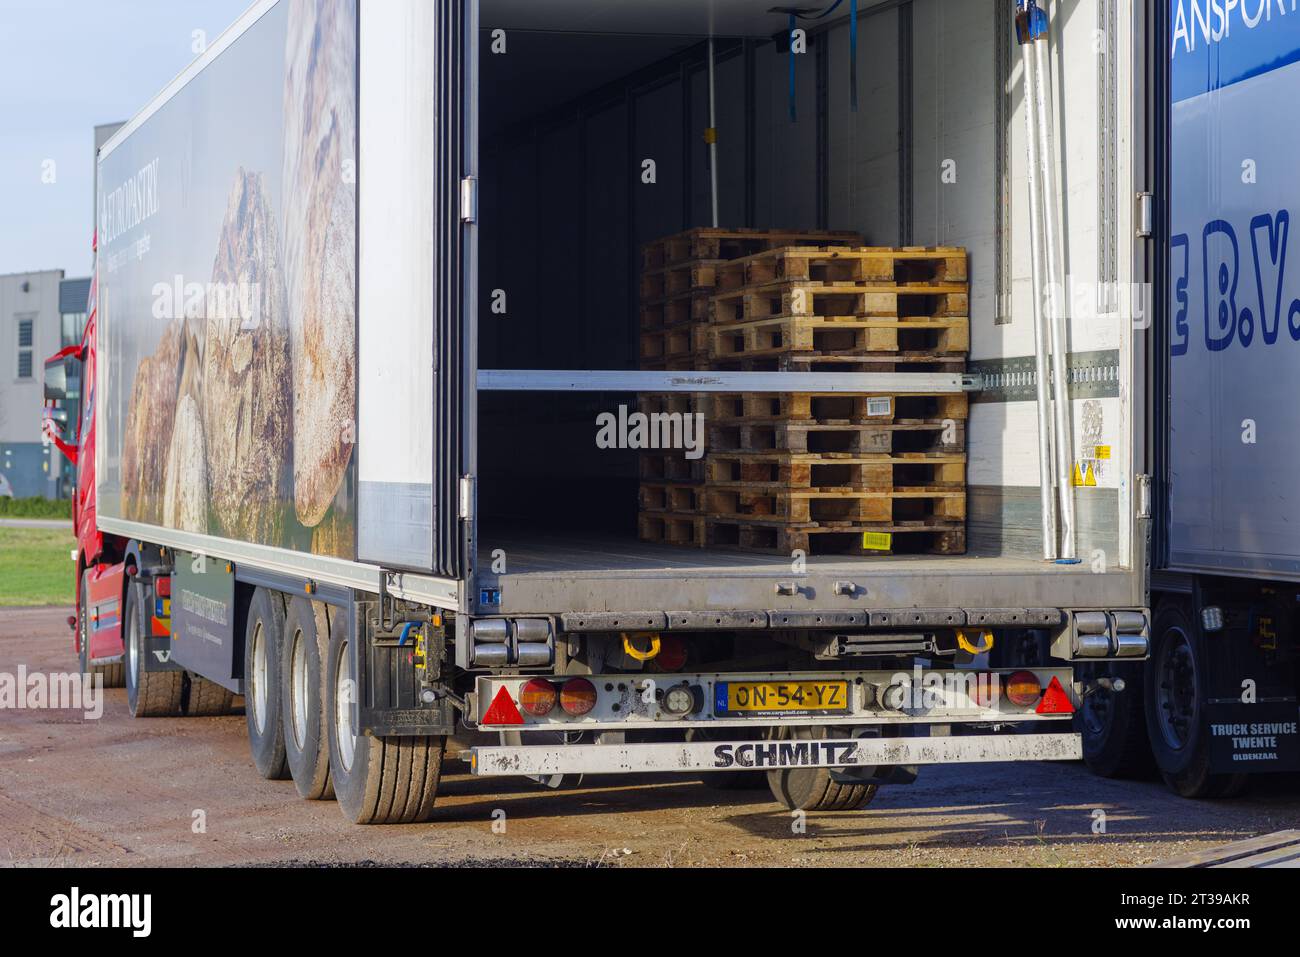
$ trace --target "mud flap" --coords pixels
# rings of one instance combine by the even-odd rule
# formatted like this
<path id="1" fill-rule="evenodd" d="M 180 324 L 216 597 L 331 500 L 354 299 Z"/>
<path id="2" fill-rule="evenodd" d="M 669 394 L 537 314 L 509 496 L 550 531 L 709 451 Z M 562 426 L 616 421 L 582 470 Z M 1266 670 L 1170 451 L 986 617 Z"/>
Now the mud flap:
<path id="1" fill-rule="evenodd" d="M 1211 633 L 1199 629 L 1205 702 L 1201 718 L 1208 743 L 1210 771 L 1215 774 L 1289 772 L 1300 770 L 1300 734 L 1290 641 L 1297 623 L 1296 594 L 1267 590 L 1248 594 L 1205 586 L 1198 597 L 1197 610 L 1212 605 L 1223 609 L 1223 629 Z"/>

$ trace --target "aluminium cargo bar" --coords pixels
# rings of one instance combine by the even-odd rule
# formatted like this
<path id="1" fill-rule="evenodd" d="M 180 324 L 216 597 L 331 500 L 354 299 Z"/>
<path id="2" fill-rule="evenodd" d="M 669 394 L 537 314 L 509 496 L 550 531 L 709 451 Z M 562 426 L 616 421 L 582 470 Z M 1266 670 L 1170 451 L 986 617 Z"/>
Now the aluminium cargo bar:
<path id="1" fill-rule="evenodd" d="M 870 393 L 936 395 L 979 390 L 979 377 L 958 373 L 848 373 L 660 371 L 480 370 L 476 373 L 478 391 L 545 392 L 712 393 Z"/>

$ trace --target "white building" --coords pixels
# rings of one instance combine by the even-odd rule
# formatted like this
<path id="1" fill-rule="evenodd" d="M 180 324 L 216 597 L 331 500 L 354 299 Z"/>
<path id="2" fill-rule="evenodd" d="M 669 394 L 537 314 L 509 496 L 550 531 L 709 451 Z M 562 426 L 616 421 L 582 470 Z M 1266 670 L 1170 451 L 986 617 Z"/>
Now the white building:
<path id="1" fill-rule="evenodd" d="M 60 350 L 63 344 L 60 287 L 65 275 L 62 269 L 0 276 L 0 477 L 0 493 L 21 497 L 38 496 L 51 497 L 58 494 L 59 467 L 42 441 L 41 419 L 44 402 L 43 365 L 46 358 Z"/>

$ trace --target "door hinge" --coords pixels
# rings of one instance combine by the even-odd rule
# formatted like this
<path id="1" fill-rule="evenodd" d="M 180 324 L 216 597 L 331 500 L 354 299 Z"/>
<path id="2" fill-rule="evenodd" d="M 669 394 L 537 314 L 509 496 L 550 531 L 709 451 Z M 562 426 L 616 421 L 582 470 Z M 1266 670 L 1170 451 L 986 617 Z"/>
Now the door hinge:
<path id="1" fill-rule="evenodd" d="M 1151 519 L 1151 476 L 1147 474 L 1140 474 L 1136 476 L 1137 496 L 1137 518 L 1142 519 Z"/>
<path id="2" fill-rule="evenodd" d="M 476 177 L 472 176 L 462 178 L 461 187 L 461 218 L 463 223 L 472 224 L 477 223 L 478 195 L 478 182 Z"/>
<path id="3" fill-rule="evenodd" d="M 1137 225 L 1136 230 L 1138 238 L 1149 239 L 1154 235 L 1154 195 L 1150 192 L 1138 192 L 1137 197 Z"/>
<path id="4" fill-rule="evenodd" d="M 474 505 L 474 478 L 470 476 L 465 476 L 460 479 L 459 488 L 459 519 L 468 520 L 473 517 Z"/>

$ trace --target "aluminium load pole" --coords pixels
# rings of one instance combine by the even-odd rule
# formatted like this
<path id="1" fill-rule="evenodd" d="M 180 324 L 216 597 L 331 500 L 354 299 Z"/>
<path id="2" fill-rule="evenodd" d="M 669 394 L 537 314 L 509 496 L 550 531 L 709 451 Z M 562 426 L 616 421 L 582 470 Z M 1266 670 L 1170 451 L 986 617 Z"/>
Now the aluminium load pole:
<path id="1" fill-rule="evenodd" d="M 1043 287 L 1044 274 L 1038 145 L 1038 123 L 1034 58 L 1028 25 L 1030 13 L 1019 0 L 1011 0 L 1017 4 L 1016 29 L 1022 55 L 1024 100 L 1027 140 L 1027 175 L 1029 190 L 1029 228 L 1031 248 L 1032 319 L 1034 333 L 1039 480 L 1043 556 L 1048 562 L 1057 559 L 1057 518 L 1053 468 L 1053 430 L 1049 384 L 1048 337 L 1044 330 Z"/>

